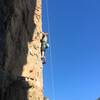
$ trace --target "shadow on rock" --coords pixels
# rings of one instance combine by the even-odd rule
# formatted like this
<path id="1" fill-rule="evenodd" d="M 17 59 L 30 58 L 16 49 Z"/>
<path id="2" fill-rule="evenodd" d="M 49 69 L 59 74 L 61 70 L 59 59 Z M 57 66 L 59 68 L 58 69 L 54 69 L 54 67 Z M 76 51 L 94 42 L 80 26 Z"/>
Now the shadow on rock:
<path id="1" fill-rule="evenodd" d="M 3 72 L 3 73 L 0 77 L 0 81 L 1 85 L 0 90 L 0 100 L 27 100 L 27 91 L 29 87 L 28 83 L 23 79 L 19 80 L 16 75 L 16 73 L 14 76 L 13 72 L 16 68 L 16 72 L 20 77 L 23 70 L 23 64 L 24 66 L 27 62 L 28 46 L 28 42 L 31 42 L 35 28 L 35 25 L 33 21 L 34 17 L 34 13 L 36 5 L 36 0 L 0 0 L 0 68 Z"/>

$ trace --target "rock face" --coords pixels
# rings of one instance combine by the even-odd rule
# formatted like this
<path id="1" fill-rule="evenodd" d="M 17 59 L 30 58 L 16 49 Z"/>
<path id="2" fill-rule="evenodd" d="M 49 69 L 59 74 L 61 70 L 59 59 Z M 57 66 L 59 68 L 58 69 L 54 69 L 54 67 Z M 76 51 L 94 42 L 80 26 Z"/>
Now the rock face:
<path id="1" fill-rule="evenodd" d="M 41 51 L 41 45 L 42 31 L 41 12 L 41 0 L 0 0 L 0 100 L 43 100 L 43 89 L 42 70 Z"/>

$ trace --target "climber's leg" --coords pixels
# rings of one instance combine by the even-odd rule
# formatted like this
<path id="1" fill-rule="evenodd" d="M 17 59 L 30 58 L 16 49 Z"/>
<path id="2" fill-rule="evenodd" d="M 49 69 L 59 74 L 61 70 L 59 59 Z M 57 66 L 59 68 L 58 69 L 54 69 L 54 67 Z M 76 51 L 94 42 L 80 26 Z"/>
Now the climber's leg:
<path id="1" fill-rule="evenodd" d="M 45 50 L 40 51 L 42 52 L 41 59 L 43 64 L 47 63 L 46 62 L 45 54 Z"/>
<path id="2" fill-rule="evenodd" d="M 46 60 L 45 55 L 42 59 L 42 63 L 45 64 L 46 64 Z"/>
<path id="3" fill-rule="evenodd" d="M 41 58 L 44 58 L 44 50 L 42 50 L 42 53 Z"/>

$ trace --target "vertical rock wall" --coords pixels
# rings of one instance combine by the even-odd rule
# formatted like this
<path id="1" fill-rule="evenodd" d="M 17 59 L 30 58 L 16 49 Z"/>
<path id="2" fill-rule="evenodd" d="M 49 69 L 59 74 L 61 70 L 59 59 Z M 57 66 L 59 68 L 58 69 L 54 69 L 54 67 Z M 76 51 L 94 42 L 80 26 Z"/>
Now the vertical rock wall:
<path id="1" fill-rule="evenodd" d="M 42 31 L 41 12 L 41 0 L 0 0 L 0 85 L 1 83 L 0 90 L 0 100 L 43 100 L 43 89 L 42 70 L 41 51 L 41 45 Z"/>
<path id="2" fill-rule="evenodd" d="M 32 100 L 43 100 L 43 89 L 42 74 L 42 68 L 41 53 L 41 44 L 42 34 L 42 30 L 41 15 L 41 0 L 37 0 L 36 5 L 34 17 L 34 22 L 36 26 L 35 30 L 34 31 L 34 35 L 32 39 L 32 42 L 29 42 L 28 45 L 28 52 L 27 59 L 27 63 L 28 64 L 24 65 L 23 69 L 22 76 L 32 78 L 28 80 L 30 85 L 31 83 L 33 86 L 33 88 L 30 88 L 28 91 L 29 98 L 33 98 Z M 28 99 L 30 100 L 32 99 Z"/>

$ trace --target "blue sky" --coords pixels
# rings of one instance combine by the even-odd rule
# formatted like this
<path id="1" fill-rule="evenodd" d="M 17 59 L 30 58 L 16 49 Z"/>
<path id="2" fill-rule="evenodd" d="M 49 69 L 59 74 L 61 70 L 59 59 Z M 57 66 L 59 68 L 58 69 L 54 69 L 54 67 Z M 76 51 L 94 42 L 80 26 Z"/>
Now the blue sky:
<path id="1" fill-rule="evenodd" d="M 50 43 L 50 48 L 46 51 L 47 57 L 47 63 L 44 67 L 44 94 L 50 98 L 50 100 L 96 100 L 96 98 L 100 96 L 100 0 L 48 0 L 49 23 L 50 33 L 49 31 Z M 46 0 L 43 0 L 43 31 L 48 31 L 48 25 L 46 7 Z M 54 87 L 53 89 L 52 83 L 54 83 Z M 52 56 L 51 58 L 50 53 L 50 51 Z M 51 52 L 50 50 L 51 47 Z"/>

